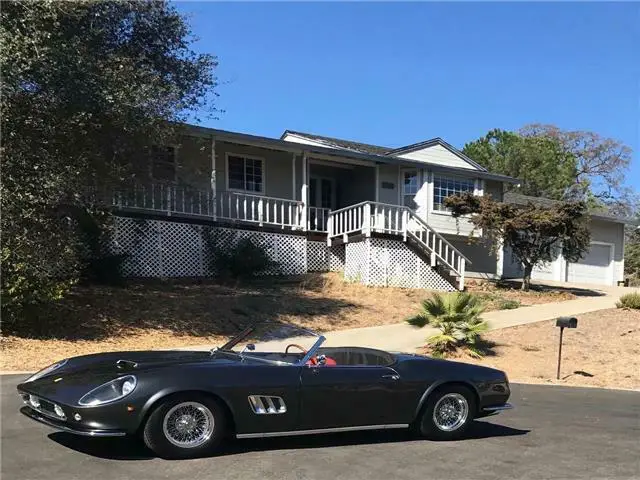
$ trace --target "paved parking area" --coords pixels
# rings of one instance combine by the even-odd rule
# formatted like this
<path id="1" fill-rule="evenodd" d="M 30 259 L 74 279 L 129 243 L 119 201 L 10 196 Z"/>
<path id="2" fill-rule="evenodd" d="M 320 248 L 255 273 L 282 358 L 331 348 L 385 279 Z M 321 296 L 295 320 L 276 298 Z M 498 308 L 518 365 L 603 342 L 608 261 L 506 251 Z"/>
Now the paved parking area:
<path id="1" fill-rule="evenodd" d="M 187 461 L 167 461 L 155 458 L 135 441 L 116 439 L 88 439 L 53 431 L 18 414 L 19 402 L 14 387 L 23 376 L 2 376 L 1 461 L 0 472 L 2 480 L 70 480 L 243 479 L 331 480 L 338 479 L 393 480 L 400 479 L 569 479 L 623 479 L 640 478 L 640 393 L 634 392 L 532 385 L 513 385 L 512 401 L 516 409 L 474 424 L 468 439 L 443 443 L 411 439 L 403 431 L 349 433 L 307 437 L 234 441 L 215 456 Z"/>

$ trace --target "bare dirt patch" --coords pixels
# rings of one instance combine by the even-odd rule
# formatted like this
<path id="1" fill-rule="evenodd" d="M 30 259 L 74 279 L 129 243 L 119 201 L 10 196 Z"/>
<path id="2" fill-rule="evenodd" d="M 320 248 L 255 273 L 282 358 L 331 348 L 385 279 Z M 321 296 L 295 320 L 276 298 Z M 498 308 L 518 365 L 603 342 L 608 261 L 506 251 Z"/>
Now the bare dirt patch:
<path id="1" fill-rule="evenodd" d="M 579 315 L 577 329 L 565 329 L 563 342 L 561 378 L 556 380 L 559 328 L 555 327 L 555 321 L 547 321 L 488 332 L 482 337 L 496 345 L 493 349 L 494 355 L 478 360 L 467 357 L 456 360 L 494 367 L 506 371 L 511 381 L 530 383 L 551 383 L 588 386 L 640 389 L 640 310 L 610 309 Z"/>
<path id="2" fill-rule="evenodd" d="M 105 351 L 158 349 L 198 345 L 217 345 L 249 323 L 262 320 L 290 322 L 319 331 L 325 331 L 399 323 L 419 309 L 421 301 L 432 295 L 430 291 L 393 288 L 375 288 L 345 282 L 337 272 L 292 278 L 266 278 L 244 285 L 222 285 L 206 281 L 161 281 L 130 283 L 126 288 L 108 287 L 78 287 L 62 301 L 43 311 L 34 312 L 15 326 L 2 325 L 0 370 L 33 370 L 65 357 Z M 560 289 L 545 291 L 520 292 L 515 285 L 496 286 L 487 282 L 471 282 L 470 290 L 482 294 L 489 310 L 504 308 L 504 300 L 517 299 L 524 305 L 574 299 L 573 293 Z"/>

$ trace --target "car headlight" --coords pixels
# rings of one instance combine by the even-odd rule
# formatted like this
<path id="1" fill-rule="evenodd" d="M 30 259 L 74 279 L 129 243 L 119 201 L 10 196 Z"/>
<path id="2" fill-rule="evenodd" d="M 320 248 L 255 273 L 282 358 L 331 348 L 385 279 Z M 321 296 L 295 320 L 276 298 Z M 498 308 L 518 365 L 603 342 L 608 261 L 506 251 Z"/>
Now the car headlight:
<path id="1" fill-rule="evenodd" d="M 65 359 L 52 364 L 37 372 L 25 380 L 24 383 L 31 382 L 43 377 L 51 373 L 66 364 L 68 360 Z"/>
<path id="2" fill-rule="evenodd" d="M 96 406 L 112 402 L 120 399 L 131 393 L 135 388 L 137 384 L 137 380 L 135 376 L 131 375 L 127 375 L 106 383 L 90 391 L 81 398 L 78 403 L 83 406 Z"/>

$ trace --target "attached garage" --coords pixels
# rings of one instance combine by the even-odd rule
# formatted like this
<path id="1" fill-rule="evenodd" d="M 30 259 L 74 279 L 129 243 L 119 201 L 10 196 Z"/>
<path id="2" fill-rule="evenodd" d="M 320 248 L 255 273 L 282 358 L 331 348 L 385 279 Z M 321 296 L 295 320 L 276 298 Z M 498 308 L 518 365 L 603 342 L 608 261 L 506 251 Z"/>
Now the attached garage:
<path id="1" fill-rule="evenodd" d="M 589 250 L 583 258 L 574 263 L 568 262 L 566 269 L 566 281 L 574 283 L 607 284 L 610 285 L 614 283 L 613 271 L 614 251 L 614 244 L 598 242 L 592 242 Z"/>
<path id="2" fill-rule="evenodd" d="M 592 215 L 590 223 L 591 243 L 589 249 L 578 262 L 568 262 L 560 255 L 547 264 L 536 267 L 532 273 L 532 279 L 542 281 L 555 281 L 582 284 L 607 285 L 615 285 L 624 279 L 624 229 L 626 223 L 634 223 L 633 221 L 602 215 Z M 502 261 L 503 265 L 502 272 L 503 278 L 521 278 L 523 271 L 521 265 L 514 261 L 509 250 L 505 247 Z"/>

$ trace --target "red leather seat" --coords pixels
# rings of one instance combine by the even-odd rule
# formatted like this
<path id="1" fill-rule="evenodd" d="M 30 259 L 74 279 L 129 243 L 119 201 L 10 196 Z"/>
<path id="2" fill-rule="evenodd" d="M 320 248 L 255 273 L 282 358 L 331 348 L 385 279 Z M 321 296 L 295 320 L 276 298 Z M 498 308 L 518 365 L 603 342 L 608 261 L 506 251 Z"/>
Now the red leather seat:
<path id="1" fill-rule="evenodd" d="M 333 358 L 329 357 L 325 357 L 325 364 L 322 366 L 337 366 L 337 363 Z M 307 363 L 307 365 L 313 366 L 317 365 L 317 357 L 312 357 Z"/>

